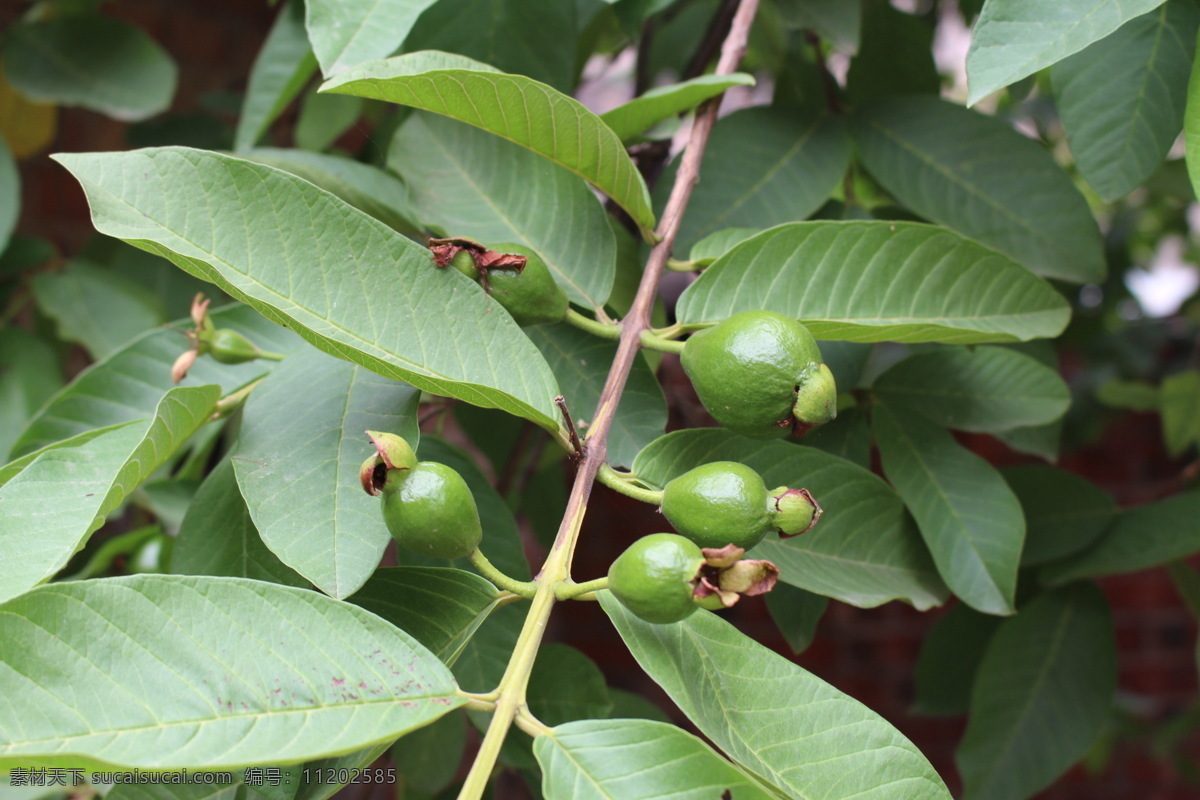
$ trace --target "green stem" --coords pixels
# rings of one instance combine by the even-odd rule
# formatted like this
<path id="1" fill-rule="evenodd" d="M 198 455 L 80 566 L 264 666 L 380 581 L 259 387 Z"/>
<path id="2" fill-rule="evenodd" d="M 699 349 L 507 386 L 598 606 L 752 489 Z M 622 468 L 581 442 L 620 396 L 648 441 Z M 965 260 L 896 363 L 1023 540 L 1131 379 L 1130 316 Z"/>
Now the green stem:
<path id="1" fill-rule="evenodd" d="M 470 555 L 469 560 L 483 576 L 489 580 L 499 588 L 525 598 L 532 598 L 536 594 L 538 586 L 535 582 L 522 582 L 508 576 L 496 568 L 477 547 Z"/>
<path id="2" fill-rule="evenodd" d="M 267 351 L 259 350 L 256 353 L 256 357 L 260 359 L 274 361 L 282 361 L 287 355 Z"/>
<path id="3" fill-rule="evenodd" d="M 662 338 L 653 334 L 648 330 L 641 332 L 641 344 L 648 348 L 662 352 L 673 353 L 682 353 L 686 343 Z"/>
<path id="4" fill-rule="evenodd" d="M 227 417 L 243 403 L 253 390 L 264 378 L 259 378 L 236 391 L 219 399 L 210 418 L 213 421 Z"/>
<path id="5" fill-rule="evenodd" d="M 642 487 L 636 485 L 628 478 L 619 473 L 606 463 L 600 466 L 597 477 L 600 482 L 620 493 L 641 501 L 656 505 L 661 505 L 663 497 L 663 492 Z"/>
<path id="6" fill-rule="evenodd" d="M 689 260 L 678 260 L 673 258 L 669 258 L 666 265 L 666 269 L 670 271 L 681 272 L 694 272 L 703 269 L 697 262 Z"/>
<path id="7" fill-rule="evenodd" d="M 556 589 L 556 599 L 561 601 L 575 599 L 596 599 L 592 597 L 584 597 L 608 587 L 608 576 L 581 583 L 567 582 L 559 585 Z"/>
<path id="8" fill-rule="evenodd" d="M 602 322 L 588 317 L 569 307 L 564 321 L 601 338 L 616 340 L 620 338 L 622 329 L 620 324 Z"/>

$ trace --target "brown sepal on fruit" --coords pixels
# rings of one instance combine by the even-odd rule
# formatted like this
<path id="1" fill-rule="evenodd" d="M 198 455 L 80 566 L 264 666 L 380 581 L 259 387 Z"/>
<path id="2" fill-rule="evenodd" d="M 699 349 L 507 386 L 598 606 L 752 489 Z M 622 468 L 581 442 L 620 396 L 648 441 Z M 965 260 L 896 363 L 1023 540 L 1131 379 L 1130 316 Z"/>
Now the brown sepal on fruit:
<path id="1" fill-rule="evenodd" d="M 387 482 L 388 471 L 410 469 L 417 464 L 417 458 L 406 440 L 394 434 L 372 431 L 365 431 L 376 449 L 375 454 L 368 457 L 360 467 L 360 482 L 364 491 L 371 496 L 379 495 Z"/>
<path id="2" fill-rule="evenodd" d="M 752 559 L 743 559 L 744 549 L 731 544 L 720 548 L 701 548 L 706 561 L 700 569 L 693 596 L 700 600 L 716 595 L 724 608 L 731 607 L 738 602 L 741 595 L 754 596 L 770 592 L 778 582 L 779 570 L 771 561 Z"/>
<path id="3" fill-rule="evenodd" d="M 513 269 L 520 273 L 524 268 L 528 259 L 522 255 L 503 253 L 488 249 L 477 241 L 464 237 L 440 238 L 429 238 L 427 245 L 433 255 L 435 266 L 442 268 L 449 266 L 460 252 L 467 252 L 472 258 L 479 273 L 479 281 L 486 291 L 490 291 L 487 276 L 489 269 Z"/>

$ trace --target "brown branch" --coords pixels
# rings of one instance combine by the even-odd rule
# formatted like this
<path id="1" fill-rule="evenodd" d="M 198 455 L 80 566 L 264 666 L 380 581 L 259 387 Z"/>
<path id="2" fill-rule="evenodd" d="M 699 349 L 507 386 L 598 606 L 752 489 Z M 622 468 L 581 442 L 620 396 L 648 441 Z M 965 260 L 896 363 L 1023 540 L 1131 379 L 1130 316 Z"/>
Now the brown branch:
<path id="1" fill-rule="evenodd" d="M 683 214 L 699 176 L 699 169 L 709 136 L 717 118 L 721 95 L 704 104 L 698 111 L 671 193 L 657 230 L 660 240 L 651 251 L 632 307 L 622 322 L 622 334 L 615 357 L 590 426 L 585 453 L 581 461 L 552 552 L 565 548 L 574 551 L 574 522 L 585 508 L 600 467 L 605 462 L 608 437 L 618 404 L 639 348 L 642 332 L 650 328 L 650 315 L 661 278 L 679 230 Z M 750 28 L 757 10 L 758 0 L 743 0 L 738 6 L 723 46 L 716 74 L 728 74 L 734 71 L 744 55 Z"/>
<path id="2" fill-rule="evenodd" d="M 703 74 L 705 68 L 722 46 L 730 32 L 735 13 L 739 6 L 739 0 L 724 0 L 712 19 L 704 37 L 681 75 L 681 80 L 688 80 Z"/>

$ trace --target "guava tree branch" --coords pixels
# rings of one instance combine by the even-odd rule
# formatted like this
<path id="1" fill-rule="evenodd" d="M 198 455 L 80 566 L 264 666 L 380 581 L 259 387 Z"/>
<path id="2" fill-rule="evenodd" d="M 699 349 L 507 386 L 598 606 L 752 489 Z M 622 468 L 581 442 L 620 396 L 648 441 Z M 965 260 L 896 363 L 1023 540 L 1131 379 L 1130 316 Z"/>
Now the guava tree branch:
<path id="1" fill-rule="evenodd" d="M 650 313 L 686 207 L 698 178 L 702 157 L 720 106 L 720 95 L 699 108 L 674 185 L 657 230 L 660 239 L 650 253 L 633 305 L 621 324 L 621 334 L 617 352 L 595 411 L 560 528 L 549 554 L 536 579 L 537 590 L 498 690 L 495 712 L 459 796 L 460 800 L 476 800 L 481 797 L 490 777 L 503 742 L 519 710 L 524 707 L 529 676 L 556 597 L 556 587 L 570 579 L 572 557 L 591 491 L 601 466 L 605 464 L 608 438 L 620 398 L 641 344 L 643 332 L 650 329 Z M 750 30 L 758 5 L 758 0 L 741 0 L 723 45 L 716 73 L 732 74 L 744 55 Z"/>

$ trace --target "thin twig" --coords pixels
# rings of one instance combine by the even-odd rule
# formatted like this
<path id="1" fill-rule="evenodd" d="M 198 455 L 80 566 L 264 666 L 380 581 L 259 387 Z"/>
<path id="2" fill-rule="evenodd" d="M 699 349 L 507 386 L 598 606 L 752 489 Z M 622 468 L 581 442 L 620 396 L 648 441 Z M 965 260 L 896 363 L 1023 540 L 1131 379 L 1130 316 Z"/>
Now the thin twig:
<path id="1" fill-rule="evenodd" d="M 564 396 L 560 395 L 555 397 L 554 401 L 559 408 L 563 416 L 564 422 L 568 429 L 569 433 L 569 440 L 573 450 L 573 455 L 575 459 L 579 460 L 583 459 L 586 451 L 585 445 L 580 438 L 566 403 Z"/>
<path id="2" fill-rule="evenodd" d="M 687 80 L 701 75 L 708 64 L 719 51 L 730 32 L 735 13 L 739 6 L 739 0 L 724 0 L 711 21 L 704 37 L 681 75 L 681 80 Z"/>

